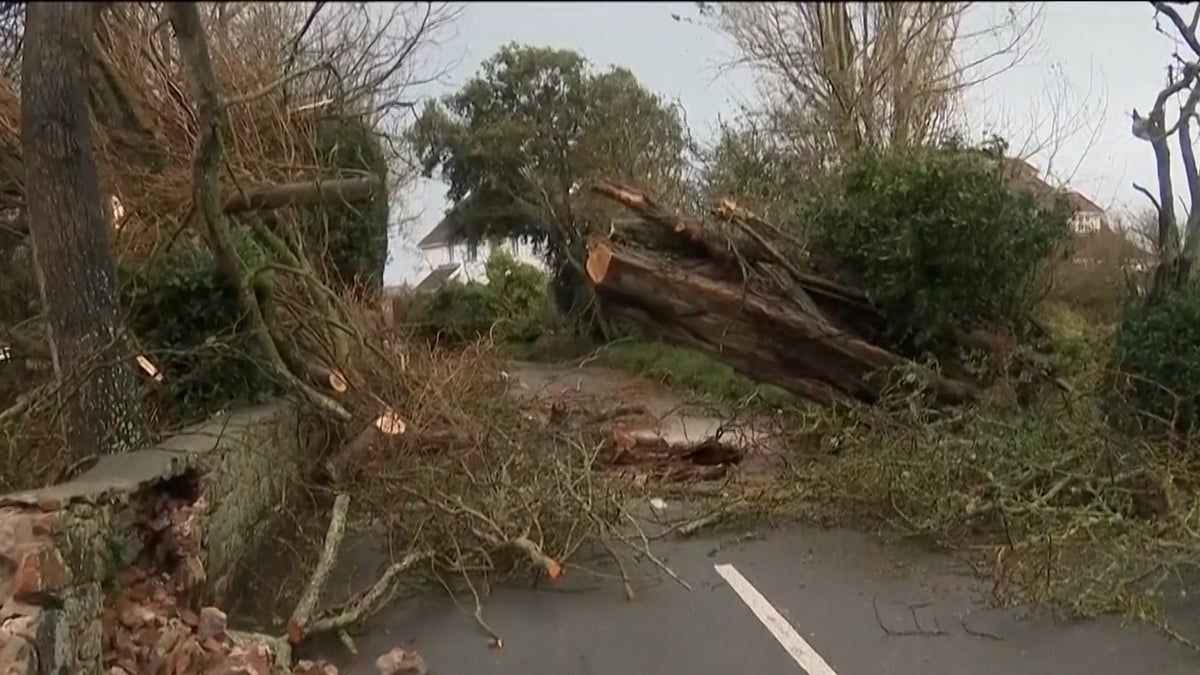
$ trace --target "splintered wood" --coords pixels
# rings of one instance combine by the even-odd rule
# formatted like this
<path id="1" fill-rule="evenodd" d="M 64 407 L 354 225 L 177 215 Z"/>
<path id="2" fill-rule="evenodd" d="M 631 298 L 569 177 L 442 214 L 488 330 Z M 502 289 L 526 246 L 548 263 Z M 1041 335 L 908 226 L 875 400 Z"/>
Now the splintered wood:
<path id="1" fill-rule="evenodd" d="M 632 427 L 624 422 L 615 422 L 612 427 L 606 446 L 606 461 L 613 466 L 633 466 L 653 471 L 670 480 L 697 479 L 714 479 L 724 477 L 731 468 L 741 462 L 745 454 L 742 449 L 716 438 L 710 438 L 694 443 L 671 443 L 655 430 Z"/>

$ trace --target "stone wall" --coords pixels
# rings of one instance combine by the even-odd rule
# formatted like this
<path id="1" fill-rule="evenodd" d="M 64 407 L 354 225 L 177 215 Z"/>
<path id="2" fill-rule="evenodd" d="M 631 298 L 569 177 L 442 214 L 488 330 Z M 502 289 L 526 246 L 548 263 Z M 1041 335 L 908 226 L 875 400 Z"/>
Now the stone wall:
<path id="1" fill-rule="evenodd" d="M 138 556 L 142 543 L 130 506 L 139 495 L 182 480 L 199 488 L 201 563 L 207 579 L 206 594 L 222 596 L 241 557 L 251 552 L 256 532 L 268 524 L 270 512 L 285 485 L 296 473 L 302 442 L 293 408 L 277 405 L 222 415 L 188 430 L 151 449 L 103 458 L 71 481 L 47 489 L 0 495 L 0 675 L 34 673 L 82 675 L 101 674 L 102 620 L 106 594 L 122 569 Z"/>

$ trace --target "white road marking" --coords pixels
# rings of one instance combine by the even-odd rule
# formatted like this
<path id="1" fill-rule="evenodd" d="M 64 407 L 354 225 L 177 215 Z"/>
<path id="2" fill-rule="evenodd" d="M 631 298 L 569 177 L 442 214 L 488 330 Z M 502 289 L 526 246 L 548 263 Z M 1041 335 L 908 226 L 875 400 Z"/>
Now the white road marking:
<path id="1" fill-rule="evenodd" d="M 760 621 L 804 671 L 810 675 L 836 675 L 835 671 L 822 658 L 795 630 L 788 622 L 769 602 L 733 565 L 727 564 L 714 565 L 715 571 L 725 579 Z"/>

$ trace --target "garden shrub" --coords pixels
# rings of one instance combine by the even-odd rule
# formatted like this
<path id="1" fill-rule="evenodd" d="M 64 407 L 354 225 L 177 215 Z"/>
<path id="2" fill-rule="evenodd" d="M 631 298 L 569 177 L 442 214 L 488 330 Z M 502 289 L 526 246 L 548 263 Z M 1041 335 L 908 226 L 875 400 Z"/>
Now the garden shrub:
<path id="1" fill-rule="evenodd" d="M 488 334 L 493 323 L 491 294 L 483 283 L 451 281 L 436 291 L 422 295 L 415 299 L 408 313 L 407 321 L 419 335 L 444 343 L 457 344 L 473 341 Z"/>
<path id="2" fill-rule="evenodd" d="M 328 203 L 299 210 L 310 253 L 323 254 L 321 262 L 327 266 L 335 281 L 345 286 L 362 283 L 372 288 L 381 288 L 388 247 L 387 234 L 389 213 L 387 189 L 367 204 Z M 387 164 L 380 138 L 371 128 L 355 120 L 329 120 L 322 123 L 317 132 L 318 153 L 327 178 L 346 175 L 350 172 L 367 172 L 378 176 L 386 187 Z"/>
<path id="3" fill-rule="evenodd" d="M 1112 345 L 1112 365 L 1122 377 L 1118 392 L 1143 418 L 1158 421 L 1148 426 L 1173 426 L 1175 431 L 1191 431 L 1200 407 L 1200 288 L 1193 286 L 1170 294 L 1155 303 L 1131 302 L 1123 313 Z"/>
<path id="4" fill-rule="evenodd" d="M 1035 301 L 1043 264 L 1068 232 L 1069 213 L 1063 204 L 1038 204 L 1032 195 L 1010 189 L 1002 172 L 1003 143 L 993 143 L 979 150 L 950 143 L 940 147 L 863 154 L 849 161 L 831 185 L 806 201 L 802 221 L 817 248 L 836 257 L 888 318 L 892 339 L 911 348 L 936 351 L 953 328 L 1004 325 L 1018 327 Z"/>
<path id="5" fill-rule="evenodd" d="M 539 269 L 515 258 L 504 250 L 496 250 L 490 255 L 485 267 L 486 283 L 472 282 L 452 282 L 438 290 L 414 300 L 407 322 L 422 335 L 443 343 L 462 343 L 488 337 L 500 343 L 511 344 L 533 341 L 544 332 L 547 295 L 547 278 Z"/>
<path id="6" fill-rule="evenodd" d="M 496 323 L 496 338 L 505 343 L 529 342 L 536 339 L 544 331 L 547 296 L 547 278 L 538 268 L 515 258 L 504 250 L 496 250 L 488 259 L 485 270 L 492 307 L 492 315 Z"/>
<path id="7" fill-rule="evenodd" d="M 163 400 L 173 421 L 188 422 L 206 418 L 215 412 L 232 405 L 260 402 L 273 392 L 272 382 L 253 360 L 256 348 L 247 328 L 233 285 L 221 274 L 211 251 L 203 241 L 185 241 L 159 259 L 122 270 L 127 323 L 144 353 L 149 353 L 163 374 Z M 266 259 L 266 254 L 246 228 L 235 228 L 232 232 L 238 254 L 253 267 Z"/>

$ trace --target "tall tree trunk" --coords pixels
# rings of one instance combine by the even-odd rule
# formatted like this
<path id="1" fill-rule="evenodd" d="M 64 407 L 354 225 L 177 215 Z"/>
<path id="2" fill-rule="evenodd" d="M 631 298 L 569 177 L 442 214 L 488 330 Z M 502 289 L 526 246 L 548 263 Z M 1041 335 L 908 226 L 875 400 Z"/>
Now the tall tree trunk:
<path id="1" fill-rule="evenodd" d="M 70 448 L 78 456 L 134 450 L 145 438 L 137 379 L 128 360 L 121 319 L 111 231 L 102 199 L 93 152 L 93 133 L 88 97 L 88 60 L 85 46 L 93 27 L 95 8 L 83 3 L 28 3 L 22 67 L 21 128 L 30 231 L 54 371 L 65 395 L 63 425 Z"/>

